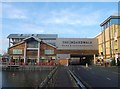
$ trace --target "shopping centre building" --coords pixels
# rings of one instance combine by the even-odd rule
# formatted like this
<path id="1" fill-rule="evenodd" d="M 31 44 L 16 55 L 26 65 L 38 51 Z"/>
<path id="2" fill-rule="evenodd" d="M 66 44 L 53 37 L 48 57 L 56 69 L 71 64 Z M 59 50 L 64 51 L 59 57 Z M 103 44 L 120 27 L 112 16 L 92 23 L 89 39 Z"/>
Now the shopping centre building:
<path id="1" fill-rule="evenodd" d="M 108 18 L 100 25 L 102 29 L 101 30 L 101 31 L 96 37 L 92 38 L 59 38 L 57 34 L 11 34 L 8 36 L 9 42 L 9 44 L 8 53 L 10 57 L 10 61 L 17 63 L 18 62 L 29 64 L 35 63 L 39 64 L 41 62 L 47 62 L 49 63 L 54 60 L 60 60 L 67 59 L 72 65 L 72 63 L 85 64 L 85 63 L 92 64 L 92 63 L 96 64 L 97 60 L 100 59 L 100 61 L 106 61 L 106 59 L 120 59 L 120 25 L 118 21 L 120 18 L 120 16 L 116 15 L 113 15 Z"/>
<path id="2" fill-rule="evenodd" d="M 117 64 L 118 59 L 120 59 L 120 15 L 113 15 L 111 16 L 104 21 L 104 22 L 100 24 L 101 28 L 101 33 L 96 36 L 96 37 L 98 40 L 98 45 L 99 57 L 97 58 L 101 59 L 105 59 L 103 60 L 106 61 L 110 59 L 113 60 L 114 58 Z"/>
<path id="3" fill-rule="evenodd" d="M 47 38 L 50 34 L 45 34 L 45 36 L 42 39 L 46 38 L 46 39 L 47 40 L 41 40 L 41 39 L 35 36 L 34 36 L 35 34 L 32 35 L 32 34 L 28 37 L 27 37 L 20 41 L 18 41 L 18 36 L 24 36 L 24 34 L 16 34 L 16 38 L 13 34 L 13 38 L 12 35 L 11 33 L 11 35 L 7 37 L 10 39 L 13 39 L 9 42 L 13 43 L 12 46 L 9 47 L 8 52 L 10 56 L 11 62 L 16 62 L 14 63 L 22 62 L 22 64 L 25 63 L 32 63 L 49 62 L 47 61 L 58 59 L 58 60 L 62 59 L 78 59 L 80 63 L 85 63 L 86 60 L 90 63 L 95 55 L 98 54 L 98 48 L 96 44 L 97 44 L 97 39 L 95 38 L 87 39 L 89 38 L 57 38 L 57 36 L 58 35 L 54 34 L 51 35 L 53 38 L 51 39 L 52 41 L 45 41 L 50 39 L 48 39 Z M 44 34 L 39 34 L 39 36 L 42 35 L 44 35 Z M 53 43 L 54 42 L 55 45 L 53 45 Z M 18 42 L 15 41 L 17 40 Z M 51 43 L 49 42 L 53 42 L 52 43 Z M 13 41 L 15 42 L 12 42 Z"/>

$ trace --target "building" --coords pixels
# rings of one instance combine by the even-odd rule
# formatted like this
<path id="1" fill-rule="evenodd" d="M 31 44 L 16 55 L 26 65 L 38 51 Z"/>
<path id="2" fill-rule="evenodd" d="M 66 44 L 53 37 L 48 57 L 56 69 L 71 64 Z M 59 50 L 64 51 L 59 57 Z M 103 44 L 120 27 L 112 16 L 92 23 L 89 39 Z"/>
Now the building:
<path id="1" fill-rule="evenodd" d="M 12 47 L 11 45 L 8 49 L 8 53 L 10 56 L 10 62 L 13 62 L 15 64 L 19 63 L 23 64 L 33 64 L 43 62 L 50 62 L 48 61 L 52 59 L 52 60 L 59 59 L 57 60 L 71 59 L 71 62 L 74 62 L 80 64 L 85 64 L 87 61 L 90 64 L 93 60 L 95 55 L 98 54 L 98 48 L 96 44 L 97 44 L 97 39 L 95 38 L 57 38 L 55 35 L 54 39 L 52 38 L 53 41 L 52 42 L 54 42 L 54 44 L 48 43 L 51 42 L 49 39 L 51 40 L 48 36 L 47 34 L 47 37 L 44 36 L 45 39 L 41 39 L 37 37 L 34 35 L 27 37 L 23 39 L 21 36 L 19 39 L 18 35 L 20 34 L 15 34 L 18 36 L 16 37 L 12 37 L 13 34 L 8 36 L 9 39 L 12 40 Z M 46 39 L 48 40 L 46 41 L 45 38 Z M 22 35 L 24 35 L 23 33 Z M 10 42 L 11 44 L 11 41 Z"/>
<path id="2" fill-rule="evenodd" d="M 49 44 L 45 42 L 40 39 L 33 36 L 29 36 L 31 37 L 26 38 L 19 42 L 15 44 L 8 48 L 8 52 L 10 57 L 10 60 L 9 61 L 15 64 L 20 64 L 18 63 L 23 64 L 40 64 L 41 62 L 43 63 L 47 63 L 45 62 L 49 63 L 54 60 L 56 59 L 56 47 L 53 45 Z"/>
<path id="3" fill-rule="evenodd" d="M 29 64 L 32 63 L 48 62 L 48 63 L 52 60 L 58 59 L 59 60 L 64 60 L 64 63 L 63 61 L 59 61 L 64 64 L 68 62 L 72 64 L 87 64 L 85 63 L 92 64 L 96 64 L 96 62 L 104 63 L 107 62 L 111 62 L 114 58 L 116 63 L 117 64 L 120 60 L 120 19 L 120 15 L 113 15 L 109 17 L 102 23 L 100 24 L 101 28 L 101 33 L 100 33 L 94 38 L 58 38 L 58 35 L 56 34 L 10 34 L 8 37 L 9 41 L 9 45 L 8 52 L 10 57 L 10 61 L 12 61 L 15 63 L 20 62 Z"/>
<path id="4" fill-rule="evenodd" d="M 57 59 L 70 59 L 70 62 L 73 64 L 77 64 L 75 63 L 79 64 L 83 64 L 87 63 L 90 64 L 94 62 L 94 60 L 93 60 L 96 54 L 97 56 L 98 52 L 98 48 L 96 44 L 97 44 L 97 39 L 95 38 L 58 38 L 56 39 L 57 53 Z"/>
<path id="5" fill-rule="evenodd" d="M 98 46 L 99 54 L 99 58 L 103 60 L 104 58 L 104 61 L 109 61 L 109 59 L 115 59 L 117 63 L 118 58 L 119 60 L 120 58 L 120 15 L 113 15 L 109 17 L 104 21 L 104 22 L 100 24 L 101 28 L 101 33 L 96 36 L 96 37 L 98 40 Z"/>

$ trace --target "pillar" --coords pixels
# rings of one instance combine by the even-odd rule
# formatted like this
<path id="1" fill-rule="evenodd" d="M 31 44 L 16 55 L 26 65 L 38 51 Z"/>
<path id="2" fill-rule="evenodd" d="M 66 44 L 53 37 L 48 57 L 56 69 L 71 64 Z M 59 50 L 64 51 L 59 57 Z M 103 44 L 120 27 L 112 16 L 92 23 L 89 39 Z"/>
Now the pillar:
<path id="1" fill-rule="evenodd" d="M 96 57 L 94 53 L 94 66 L 96 63 Z"/>
<path id="2" fill-rule="evenodd" d="M 24 65 L 26 62 L 26 53 L 27 43 L 25 42 L 24 54 Z"/>
<path id="3" fill-rule="evenodd" d="M 40 55 L 40 42 L 38 42 L 38 58 L 37 62 L 39 65 Z"/>

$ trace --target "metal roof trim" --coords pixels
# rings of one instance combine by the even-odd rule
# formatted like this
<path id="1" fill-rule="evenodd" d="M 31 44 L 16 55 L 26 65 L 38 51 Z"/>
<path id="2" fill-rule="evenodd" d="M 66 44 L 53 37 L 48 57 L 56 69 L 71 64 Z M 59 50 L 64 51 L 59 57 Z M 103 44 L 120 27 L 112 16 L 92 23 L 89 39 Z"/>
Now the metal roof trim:
<path id="1" fill-rule="evenodd" d="M 101 27 L 105 24 L 112 19 L 116 18 L 120 18 L 120 17 L 119 13 L 118 15 L 113 15 L 109 17 L 103 22 L 100 24 Z"/>

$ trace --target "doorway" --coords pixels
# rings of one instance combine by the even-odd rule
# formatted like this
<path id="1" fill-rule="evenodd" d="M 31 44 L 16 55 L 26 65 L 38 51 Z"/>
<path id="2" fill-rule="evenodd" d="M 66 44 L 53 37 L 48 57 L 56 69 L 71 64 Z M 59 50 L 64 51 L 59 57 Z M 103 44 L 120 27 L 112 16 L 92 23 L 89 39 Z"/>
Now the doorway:
<path id="1" fill-rule="evenodd" d="M 81 65 L 85 65 L 87 62 L 90 66 L 92 64 L 93 56 L 94 55 L 70 55 L 71 58 L 79 58 L 79 61 L 75 64 Z M 78 62 L 79 62 L 79 63 L 78 64 Z"/>

